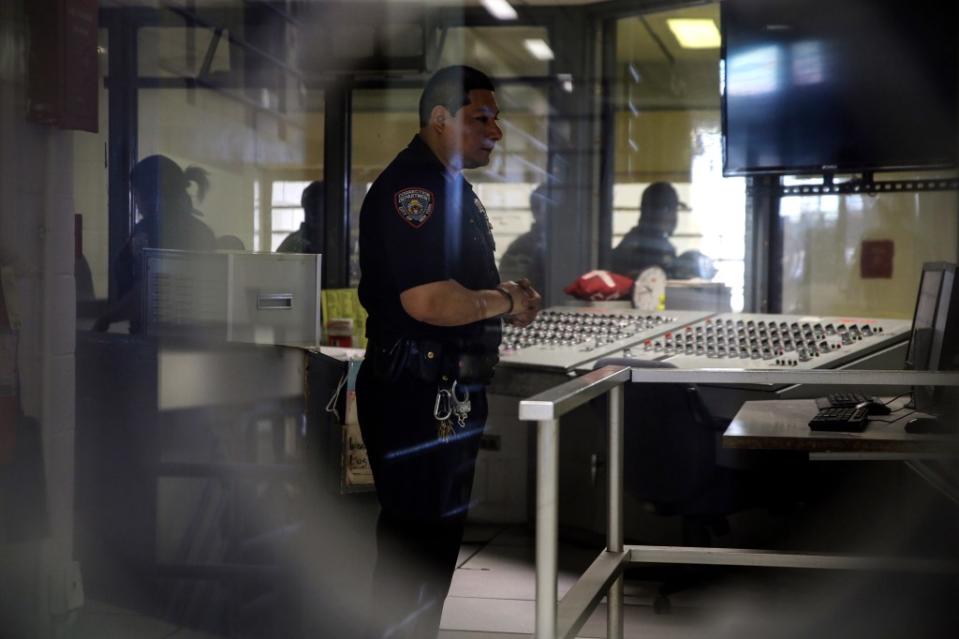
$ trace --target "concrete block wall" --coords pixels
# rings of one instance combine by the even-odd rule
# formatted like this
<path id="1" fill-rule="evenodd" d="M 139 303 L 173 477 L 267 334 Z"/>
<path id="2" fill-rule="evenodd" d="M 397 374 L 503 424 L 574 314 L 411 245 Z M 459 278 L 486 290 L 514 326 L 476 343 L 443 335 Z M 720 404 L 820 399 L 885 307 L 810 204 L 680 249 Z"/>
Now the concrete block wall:
<path id="1" fill-rule="evenodd" d="M 23 17 L 21 0 L 0 3 L 0 174 L 0 264 L 13 267 L 21 322 L 18 357 L 19 380 L 23 411 L 41 423 L 49 534 L 37 540 L 15 543 L 0 542 L 0 624 L 4 638 L 56 636 L 59 621 L 51 612 L 51 593 L 59 591 L 72 563 L 73 507 L 75 303 L 73 221 L 72 134 L 26 122 L 27 29 Z"/>
<path id="2" fill-rule="evenodd" d="M 108 296 L 108 224 L 109 220 L 108 201 L 108 171 L 105 160 L 108 135 L 108 94 L 106 88 L 101 85 L 99 101 L 99 133 L 73 132 L 73 213 L 83 215 L 83 253 L 90 267 L 94 285 L 95 297 L 102 299 Z M 106 75 L 106 54 L 100 53 L 101 77 Z"/>

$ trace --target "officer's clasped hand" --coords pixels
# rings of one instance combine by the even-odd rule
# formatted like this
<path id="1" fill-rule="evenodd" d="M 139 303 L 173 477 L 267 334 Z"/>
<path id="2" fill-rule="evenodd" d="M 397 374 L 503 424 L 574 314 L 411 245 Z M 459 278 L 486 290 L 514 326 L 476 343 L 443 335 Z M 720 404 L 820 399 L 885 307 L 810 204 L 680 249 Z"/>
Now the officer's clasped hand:
<path id="1" fill-rule="evenodd" d="M 509 316 L 511 316 L 522 311 L 525 307 L 526 292 L 520 286 L 516 281 L 504 281 L 496 288 L 500 291 L 509 295 L 511 302 Z"/>
<path id="2" fill-rule="evenodd" d="M 542 307 L 542 297 L 533 287 L 527 278 L 523 278 L 517 282 L 506 282 L 502 285 L 510 292 L 511 298 L 515 294 L 512 314 L 505 317 L 506 321 L 515 326 L 524 327 L 533 322 Z"/>

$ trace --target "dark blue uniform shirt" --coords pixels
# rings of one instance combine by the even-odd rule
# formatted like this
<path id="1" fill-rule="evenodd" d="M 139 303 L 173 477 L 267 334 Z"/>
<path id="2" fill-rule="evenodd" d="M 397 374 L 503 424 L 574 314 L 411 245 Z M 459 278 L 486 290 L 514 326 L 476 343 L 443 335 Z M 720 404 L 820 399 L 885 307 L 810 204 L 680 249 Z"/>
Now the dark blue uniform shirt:
<path id="1" fill-rule="evenodd" d="M 411 142 L 378 177 L 364 200 L 360 215 L 360 268 L 359 299 L 368 313 L 367 337 L 384 345 L 402 337 L 440 340 L 455 343 L 482 341 L 487 348 L 495 349 L 499 344 L 500 319 L 493 319 L 455 327 L 441 327 L 419 322 L 406 313 L 399 300 L 402 292 L 420 285 L 453 279 L 469 290 L 494 289 L 500 282 L 494 258 L 494 241 L 486 212 L 469 182 L 458 173 L 452 175 L 417 134 Z"/>

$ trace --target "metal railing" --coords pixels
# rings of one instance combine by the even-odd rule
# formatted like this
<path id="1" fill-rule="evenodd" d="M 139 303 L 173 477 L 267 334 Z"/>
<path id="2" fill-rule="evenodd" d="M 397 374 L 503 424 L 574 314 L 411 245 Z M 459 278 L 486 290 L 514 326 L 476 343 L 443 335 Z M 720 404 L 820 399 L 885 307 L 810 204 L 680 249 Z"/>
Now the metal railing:
<path id="1" fill-rule="evenodd" d="M 897 571 L 954 572 L 956 564 L 931 560 L 896 559 L 725 548 L 698 548 L 659 546 L 625 546 L 623 539 L 623 384 L 630 380 L 635 383 L 784 384 L 821 384 L 843 386 L 959 386 L 959 373 L 852 370 L 802 370 L 776 371 L 737 369 L 652 369 L 606 366 L 519 402 L 519 420 L 537 422 L 535 549 L 536 572 L 535 639 L 573 639 L 606 594 L 607 598 L 607 638 L 623 639 L 623 568 L 630 563 L 677 563 L 847 570 L 879 569 Z M 559 602 L 558 598 L 558 492 L 560 417 L 604 393 L 609 395 L 607 546 Z"/>

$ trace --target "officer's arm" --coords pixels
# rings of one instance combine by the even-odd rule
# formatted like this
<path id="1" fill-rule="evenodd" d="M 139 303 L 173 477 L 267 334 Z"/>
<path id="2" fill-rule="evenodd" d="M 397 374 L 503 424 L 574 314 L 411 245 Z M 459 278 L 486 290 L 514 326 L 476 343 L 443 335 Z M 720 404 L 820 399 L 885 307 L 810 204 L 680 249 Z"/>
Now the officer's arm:
<path id="1" fill-rule="evenodd" d="M 500 290 L 469 290 L 454 280 L 450 279 L 420 285 L 403 291 L 399 297 L 405 312 L 417 321 L 438 326 L 459 326 L 505 314 L 510 311 L 510 303 Z M 513 313 L 523 311 L 527 295 L 521 287 L 513 282 L 505 282 L 501 285 L 509 294 L 512 300 Z"/>

